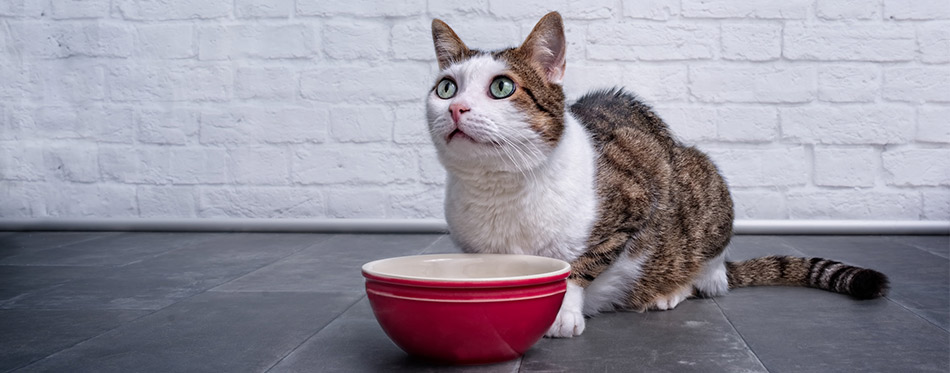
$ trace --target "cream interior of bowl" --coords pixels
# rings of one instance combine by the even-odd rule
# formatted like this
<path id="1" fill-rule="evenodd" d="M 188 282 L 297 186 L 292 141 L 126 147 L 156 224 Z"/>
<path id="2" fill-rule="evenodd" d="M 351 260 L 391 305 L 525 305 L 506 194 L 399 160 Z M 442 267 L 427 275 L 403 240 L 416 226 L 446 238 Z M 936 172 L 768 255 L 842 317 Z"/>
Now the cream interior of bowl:
<path id="1" fill-rule="evenodd" d="M 570 265 L 566 262 L 556 259 L 535 256 L 496 254 L 436 254 L 401 257 L 379 260 L 365 264 L 362 268 L 367 273 L 381 277 L 420 280 L 457 282 L 513 280 L 552 276 L 570 271 Z"/>

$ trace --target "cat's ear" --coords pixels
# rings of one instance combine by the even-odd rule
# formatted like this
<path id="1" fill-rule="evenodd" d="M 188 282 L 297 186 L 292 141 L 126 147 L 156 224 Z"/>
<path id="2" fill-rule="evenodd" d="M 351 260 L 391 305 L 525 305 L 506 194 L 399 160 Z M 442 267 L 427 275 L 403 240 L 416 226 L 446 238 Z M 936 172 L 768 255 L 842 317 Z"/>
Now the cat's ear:
<path id="1" fill-rule="evenodd" d="M 432 33 L 435 50 L 440 69 L 446 68 L 453 62 L 460 61 L 469 50 L 452 29 L 444 22 L 435 18 L 432 22 Z"/>
<path id="2" fill-rule="evenodd" d="M 565 65 L 566 42 L 561 15 L 557 12 L 550 12 L 539 21 L 519 49 L 524 51 L 532 63 L 544 73 L 547 80 L 552 83 L 560 83 L 564 77 Z"/>

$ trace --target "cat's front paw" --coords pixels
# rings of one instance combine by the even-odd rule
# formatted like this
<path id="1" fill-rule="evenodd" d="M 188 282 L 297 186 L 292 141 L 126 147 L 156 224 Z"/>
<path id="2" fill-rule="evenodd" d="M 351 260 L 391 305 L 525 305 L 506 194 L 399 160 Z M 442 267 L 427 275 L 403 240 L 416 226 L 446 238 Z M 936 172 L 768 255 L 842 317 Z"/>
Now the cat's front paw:
<path id="1" fill-rule="evenodd" d="M 585 323 L 583 312 L 584 292 L 583 288 L 569 281 L 562 304 L 555 321 L 544 336 L 554 338 L 568 338 L 579 335 L 584 331 Z"/>
<path id="2" fill-rule="evenodd" d="M 551 338 L 570 338 L 574 336 L 578 336 L 584 331 L 585 325 L 585 320 L 581 311 L 567 311 L 562 307 L 558 314 L 556 319 L 548 331 L 544 336 Z"/>

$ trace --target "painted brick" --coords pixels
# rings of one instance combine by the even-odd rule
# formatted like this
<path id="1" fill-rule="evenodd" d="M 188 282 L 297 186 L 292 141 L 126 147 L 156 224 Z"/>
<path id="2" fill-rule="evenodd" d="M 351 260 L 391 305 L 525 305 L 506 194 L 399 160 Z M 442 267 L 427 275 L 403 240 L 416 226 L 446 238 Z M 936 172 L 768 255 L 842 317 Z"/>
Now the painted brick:
<path id="1" fill-rule="evenodd" d="M 5 83 L 0 85 L 0 98 L 8 99 L 29 98 L 37 96 L 37 88 L 29 66 L 24 66 L 0 59 L 0 80 Z"/>
<path id="2" fill-rule="evenodd" d="M 381 184 L 413 181 L 418 178 L 418 161 L 411 150 L 379 148 L 368 149 L 364 146 L 352 145 L 325 145 L 323 146 L 304 146 L 298 148 L 292 161 L 292 176 L 294 181 L 303 184 L 335 184 L 346 183 L 369 184 Z M 360 173 L 352 171 L 359 169 Z"/>
<path id="3" fill-rule="evenodd" d="M 926 63 L 946 63 L 950 62 L 950 22 L 939 22 L 935 23 L 926 23 L 918 26 L 917 31 L 917 37 L 920 60 Z"/>
<path id="4" fill-rule="evenodd" d="M 107 79 L 110 89 L 110 98 L 116 101 L 132 102 L 143 101 L 187 101 L 222 101 L 228 99 L 231 95 L 233 76 L 230 66 L 216 65 L 180 63 L 165 65 L 142 64 L 130 61 L 131 62 L 110 66 L 107 72 Z"/>
<path id="5" fill-rule="evenodd" d="M 587 37 L 587 57 L 593 60 L 674 60 L 707 59 L 715 57 L 719 49 L 719 29 L 713 24 L 679 24 L 673 25 L 661 24 L 606 24 L 596 23 L 589 26 Z"/>
<path id="6" fill-rule="evenodd" d="M 289 18 L 294 12 L 294 0 L 235 0 L 235 15 L 239 18 Z"/>
<path id="7" fill-rule="evenodd" d="M 896 220 L 919 219 L 922 202 L 920 194 L 914 191 L 883 191 L 858 189 L 850 190 L 823 190 L 791 191 L 786 194 L 789 215 L 790 219 L 858 219 L 879 220 L 885 217 Z"/>
<path id="8" fill-rule="evenodd" d="M 95 217 L 108 216 L 117 218 L 138 216 L 135 186 L 126 185 L 89 184 L 64 184 L 45 187 L 44 194 L 47 198 L 47 208 L 46 215 L 51 216 L 78 217 Z"/>
<path id="9" fill-rule="evenodd" d="M 234 92 L 236 97 L 244 99 L 260 99 L 289 100 L 297 96 L 298 88 L 298 79 L 296 70 L 288 67 L 262 67 L 253 66 L 238 68 L 235 74 L 234 83 L 235 81 Z"/>
<path id="10" fill-rule="evenodd" d="M 784 45 L 783 56 L 791 60 L 858 61 L 909 61 L 915 58 L 917 51 L 915 31 L 912 27 L 892 24 L 883 25 L 875 24 L 821 24 L 789 23 L 784 26 Z"/>
<path id="11" fill-rule="evenodd" d="M 332 58 L 339 59 L 379 59 L 389 55 L 389 46 L 390 28 L 385 25 L 367 21 L 350 21 L 345 23 L 333 23 L 325 25 L 322 33 L 324 38 L 323 45 L 325 53 Z"/>
<path id="12" fill-rule="evenodd" d="M 145 24 L 137 26 L 136 55 L 141 57 L 163 59 L 175 59 L 194 58 L 197 54 L 194 41 L 194 29 L 191 24 Z"/>
<path id="13" fill-rule="evenodd" d="M 427 218 L 444 219 L 444 188 L 440 186 L 428 186 L 424 188 L 404 191 L 394 191 L 390 193 L 390 204 L 388 213 L 390 218 Z"/>
<path id="14" fill-rule="evenodd" d="M 675 0 L 622 0 L 623 13 L 625 17 L 643 19 L 660 20 L 665 21 L 680 13 L 680 2 Z"/>
<path id="15" fill-rule="evenodd" d="M 762 191 L 735 189 L 731 191 L 734 207 L 734 211 L 736 219 L 787 219 L 787 210 L 785 206 L 785 199 L 782 193 L 774 191 Z"/>
<path id="16" fill-rule="evenodd" d="M 808 173 L 804 146 L 786 146 L 778 148 L 754 149 L 703 149 L 716 164 L 725 178 L 730 187 L 785 186 L 803 185 L 807 183 Z"/>
<path id="17" fill-rule="evenodd" d="M 778 23 L 725 23 L 721 25 L 722 41 L 722 59 L 733 60 L 767 61 L 781 58 L 782 25 Z"/>
<path id="18" fill-rule="evenodd" d="M 136 187 L 137 202 L 140 216 L 146 218 L 191 218 L 196 217 L 197 211 L 198 197 L 194 186 L 151 186 L 141 185 Z"/>
<path id="19" fill-rule="evenodd" d="M 784 141 L 804 143 L 833 144 L 896 144 L 905 143 L 913 138 L 914 128 L 914 116 L 913 109 L 904 106 L 884 105 L 860 105 L 858 106 L 816 106 L 780 108 L 781 128 Z"/>
<path id="20" fill-rule="evenodd" d="M 380 2 L 371 0 L 355 0 L 343 2 L 330 2 L 323 0 L 297 0 L 296 5 L 296 14 L 304 16 L 331 16 L 344 15 L 366 17 L 399 17 L 417 15 L 425 13 L 426 5 L 426 0 L 397 0 Z"/>
<path id="21" fill-rule="evenodd" d="M 106 87 L 105 82 L 105 68 L 98 62 L 71 58 L 37 62 L 36 67 L 44 72 L 37 77 L 37 86 L 42 95 L 44 104 L 63 103 L 82 103 L 101 100 L 105 98 Z"/>
<path id="22" fill-rule="evenodd" d="M 704 65 L 689 66 L 690 91 L 692 96 L 701 101 L 710 102 L 743 102 L 766 103 L 801 103 L 811 101 L 816 97 L 816 68 L 808 66 L 771 65 Z"/>
<path id="23" fill-rule="evenodd" d="M 860 20 L 881 19 L 881 0 L 818 0 L 816 4 L 816 13 L 819 18 L 827 20 L 856 19 Z"/>
<path id="24" fill-rule="evenodd" d="M 235 217 L 258 218 L 297 218 L 326 217 L 326 205 L 323 194 L 319 189 L 304 187 L 203 187 L 199 188 L 199 217 L 208 218 Z"/>
<path id="25" fill-rule="evenodd" d="M 2 212 L 4 218 L 12 219 L 19 218 L 30 218 L 36 216 L 47 216 L 46 212 L 45 201 L 47 197 L 43 192 L 43 183 L 30 183 L 7 181 L 0 184 L 0 212 Z"/>
<path id="26" fill-rule="evenodd" d="M 907 20 L 950 19 L 950 5 L 947 1 L 917 0 L 884 0 L 884 16 L 890 19 Z"/>
<path id="27" fill-rule="evenodd" d="M 369 67 L 347 66 L 334 66 L 320 67 L 302 72 L 300 79 L 301 93 L 304 98 L 336 103 L 340 102 L 367 101 L 409 101 L 418 102 L 428 91 L 433 78 L 428 67 L 416 64 L 393 63 L 382 66 Z"/>
<path id="28" fill-rule="evenodd" d="M 391 31 L 393 57 L 397 59 L 424 60 L 435 60 L 434 46 L 431 42 L 431 30 L 430 25 L 416 21 L 411 22 L 397 23 Z"/>
<path id="29" fill-rule="evenodd" d="M 662 106 L 654 109 L 671 129 L 676 138 L 689 144 L 696 144 L 702 142 L 715 140 L 717 137 L 717 124 L 716 120 L 717 116 L 716 109 L 711 107 L 707 107 Z"/>
<path id="30" fill-rule="evenodd" d="M 869 147 L 853 148 L 831 147 L 818 146 L 814 150 L 814 184 L 821 186 L 848 187 L 874 187 L 876 172 L 880 163 L 880 156 L 877 150 Z"/>
<path id="31" fill-rule="evenodd" d="M 820 100 L 834 102 L 871 102 L 880 96 L 881 79 L 878 66 L 847 66 L 831 65 L 818 68 L 818 96 Z"/>
<path id="32" fill-rule="evenodd" d="M 467 45 L 482 50 L 497 50 L 519 45 L 535 25 L 529 21 L 519 22 L 508 20 L 496 20 L 489 23 L 470 22 L 470 17 L 456 15 L 443 17 L 442 20 L 448 24 Z M 425 41 L 432 48 L 431 33 L 428 36 L 417 41 L 421 43 Z M 565 24 L 565 34 L 570 27 Z M 430 22 L 422 22 L 428 27 Z M 485 32 L 490 26 L 491 32 Z"/>
<path id="33" fill-rule="evenodd" d="M 0 142 L 0 180 L 33 181 L 42 181 L 46 179 L 46 175 L 44 163 L 44 148 L 38 145 L 9 142 Z"/>
<path id="34" fill-rule="evenodd" d="M 682 0 L 682 15 L 689 18 L 752 18 L 775 19 L 805 19 L 812 4 L 812 0 L 792 0 L 779 2 L 770 0 L 753 0 L 743 1 L 721 0 Z"/>
<path id="35" fill-rule="evenodd" d="M 143 109 L 138 112 L 136 122 L 138 127 L 137 138 L 139 142 L 152 144 L 183 145 L 196 142 L 198 135 L 200 115 L 197 110 L 180 108 L 167 110 L 161 109 Z"/>
<path id="36" fill-rule="evenodd" d="M 565 9 L 569 0 L 535 0 L 517 1 L 495 0 L 489 0 L 489 7 L 491 14 L 499 18 L 528 19 L 535 23 L 540 17 L 553 10 Z"/>
<path id="37" fill-rule="evenodd" d="M 425 113 L 425 107 L 422 103 L 415 105 L 400 105 L 395 108 L 394 113 L 395 119 L 393 131 L 393 138 L 395 143 L 400 144 L 433 144 L 429 133 L 428 124 Z"/>
<path id="38" fill-rule="evenodd" d="M 326 192 L 327 200 L 327 208 L 328 216 L 332 218 L 360 218 L 385 217 L 387 208 L 389 205 L 388 193 L 386 189 L 377 187 L 373 188 L 355 188 L 350 187 L 343 189 L 334 189 Z"/>
<path id="39" fill-rule="evenodd" d="M 578 19 L 583 20 L 604 19 L 611 18 L 615 13 L 619 13 L 619 10 L 615 10 L 616 5 L 614 0 L 568 0 L 562 14 L 565 19 L 570 20 Z"/>
<path id="40" fill-rule="evenodd" d="M 48 174 L 52 175 L 61 180 L 76 182 L 95 182 L 99 180 L 99 174 L 97 154 L 97 150 L 95 146 L 91 144 L 87 145 L 71 145 L 67 146 L 63 145 L 49 146 L 44 147 L 43 152 L 44 163 Z"/>
<path id="41" fill-rule="evenodd" d="M 648 102 L 669 101 L 688 101 L 688 71 L 686 66 L 655 66 L 639 65 L 626 67 L 622 71 L 622 78 L 619 85 L 635 93 Z M 611 87 L 617 84 L 616 77 L 613 77 L 613 83 L 587 87 L 587 90 L 600 89 Z"/>
<path id="42" fill-rule="evenodd" d="M 569 99 L 575 99 L 588 92 L 595 89 L 600 89 L 623 85 L 624 74 L 624 70 L 618 66 L 610 64 L 599 64 L 595 65 L 585 64 L 569 64 L 566 66 L 563 84 L 564 92 Z M 634 91 L 640 87 L 627 87 Z M 636 73 L 631 75 L 636 78 Z"/>
<path id="43" fill-rule="evenodd" d="M 228 168 L 230 173 L 230 179 L 233 183 L 242 184 L 269 185 L 289 185 L 291 152 L 286 148 L 262 147 L 240 147 L 229 150 Z"/>
<path id="44" fill-rule="evenodd" d="M 33 56 L 41 58 L 64 58 L 77 56 L 86 57 L 129 57 L 132 53 L 134 41 L 134 33 L 131 27 L 123 24 L 88 21 L 78 22 L 74 21 L 66 22 L 19 22 L 13 21 L 9 25 L 14 47 L 28 56 Z"/>
<path id="45" fill-rule="evenodd" d="M 388 107 L 364 105 L 360 106 L 336 106 L 330 109 L 331 137 L 338 142 L 354 142 L 358 143 L 392 141 L 394 115 Z"/>
<path id="46" fill-rule="evenodd" d="M 488 0 L 428 0 L 428 10 L 429 14 L 438 17 L 452 16 L 460 14 L 478 14 L 483 15 L 488 13 Z"/>
<path id="47" fill-rule="evenodd" d="M 714 120 L 717 131 L 717 138 L 722 141 L 737 142 L 769 142 L 775 140 L 778 136 L 778 113 L 776 109 L 765 107 L 724 107 L 716 109 Z"/>
<path id="48" fill-rule="evenodd" d="M 318 47 L 316 33 L 313 27 L 308 24 L 245 24 L 221 26 L 222 25 L 200 27 L 198 31 L 198 56 L 200 60 L 225 60 L 237 58 L 308 58 L 314 56 Z"/>
<path id="49" fill-rule="evenodd" d="M 434 147 L 425 147 L 418 150 L 420 169 L 420 174 L 422 183 L 436 185 L 445 185 L 447 174 L 444 168 L 439 161 Z"/>
<path id="50" fill-rule="evenodd" d="M 170 149 L 166 147 L 99 146 L 98 158 L 101 180 L 130 184 L 164 184 L 169 182 L 168 174 L 170 167 Z"/>
<path id="51" fill-rule="evenodd" d="M 950 143 L 950 107 L 921 107 L 917 109 L 917 127 L 916 140 L 923 142 Z"/>
<path id="52" fill-rule="evenodd" d="M 33 18 L 41 17 L 51 12 L 50 6 L 50 2 L 46 1 L 22 0 L 7 0 L 0 3 L 0 16 L 26 17 Z"/>
<path id="53" fill-rule="evenodd" d="M 110 0 L 51 0 L 51 16 L 55 19 L 95 18 L 105 18 L 109 16 L 110 4 Z"/>
<path id="54" fill-rule="evenodd" d="M 168 151 L 170 155 L 168 177 L 171 182 L 177 184 L 221 184 L 227 182 L 227 153 L 225 149 L 211 148 L 173 148 Z"/>
<path id="55" fill-rule="evenodd" d="M 946 67 L 897 67 L 884 69 L 883 98 L 893 101 L 928 102 L 950 102 L 950 68 Z"/>
<path id="56" fill-rule="evenodd" d="M 236 144 L 259 143 L 317 143 L 324 142 L 327 137 L 328 114 L 326 110 L 322 109 L 267 107 L 235 107 L 224 111 L 207 111 L 201 113 L 201 121 L 200 140 L 202 144 Z"/>
<path id="57" fill-rule="evenodd" d="M 151 20 L 155 21 L 164 20 L 211 19 L 228 17 L 232 10 L 233 0 L 166 0 L 162 1 L 146 0 L 114 0 L 113 5 L 117 14 L 123 18 L 131 20 Z"/>
<path id="58" fill-rule="evenodd" d="M 950 149 L 886 149 L 882 155 L 885 182 L 889 185 L 900 186 L 950 186 Z"/>
<path id="59" fill-rule="evenodd" d="M 950 220 L 950 188 L 942 188 L 940 189 L 928 190 L 922 191 L 923 205 L 923 209 L 922 218 L 929 220 Z"/>

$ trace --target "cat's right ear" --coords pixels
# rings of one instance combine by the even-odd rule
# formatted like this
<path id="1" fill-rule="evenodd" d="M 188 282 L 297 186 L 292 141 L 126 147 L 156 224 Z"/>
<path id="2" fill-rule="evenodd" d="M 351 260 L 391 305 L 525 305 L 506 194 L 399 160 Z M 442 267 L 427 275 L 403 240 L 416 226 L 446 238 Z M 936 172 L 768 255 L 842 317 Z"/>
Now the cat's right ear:
<path id="1" fill-rule="evenodd" d="M 468 51 L 468 49 L 465 45 L 452 29 L 444 22 L 435 18 L 432 22 L 432 33 L 436 56 L 439 64 L 440 69 L 444 69 L 454 62 L 461 60 Z"/>

